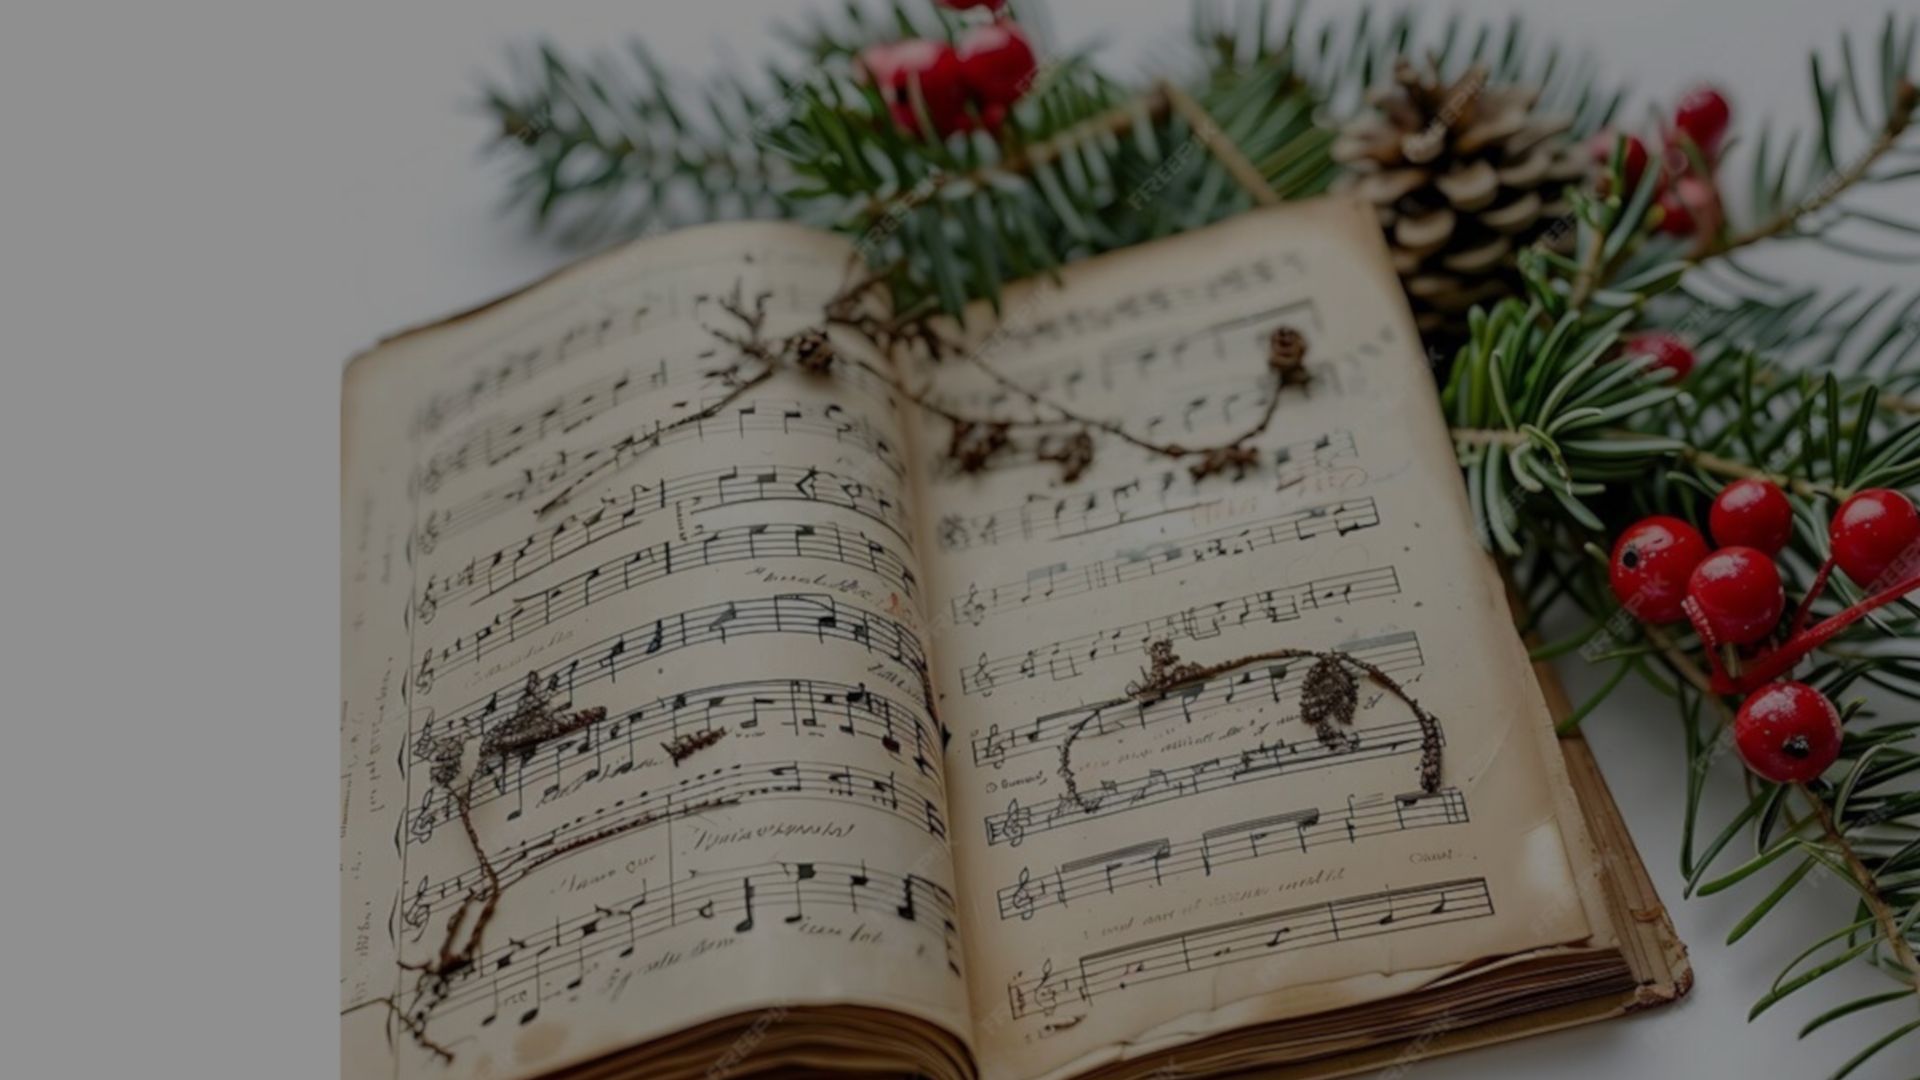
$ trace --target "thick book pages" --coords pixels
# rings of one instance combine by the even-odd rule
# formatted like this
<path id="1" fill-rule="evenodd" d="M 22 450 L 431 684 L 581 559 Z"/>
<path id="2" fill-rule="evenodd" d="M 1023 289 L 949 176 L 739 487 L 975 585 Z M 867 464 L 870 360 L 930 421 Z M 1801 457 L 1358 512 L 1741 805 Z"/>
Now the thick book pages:
<path id="1" fill-rule="evenodd" d="M 1325 1076 L 1646 1006 L 1684 989 L 1685 961 L 1582 745 L 1562 751 L 1491 564 L 1477 546 L 1426 364 L 1372 221 L 1350 201 L 1293 205 L 1071 268 L 974 313 L 951 356 L 887 355 L 836 329 L 831 373 L 768 368 L 751 344 L 808 329 L 860 271 L 848 241 L 781 224 L 708 227 L 627 246 L 478 311 L 388 342 L 349 368 L 343 432 L 343 1061 L 347 1076 L 1205 1076 L 1252 1068 Z M 1307 339 L 1311 386 L 1285 391 L 1247 473 L 1205 476 L 1109 434 L 1074 478 L 1028 443 L 970 473 L 948 454 L 952 425 L 904 397 L 903 386 L 960 415 L 1051 415 L 1032 393 L 1155 442 L 1205 446 L 1248 428 L 1273 401 L 1266 342 L 1283 325 Z M 1132 692 L 1155 645 L 1202 665 L 1285 648 L 1343 657 L 1357 703 L 1352 722 L 1317 729 L 1301 719 L 1302 697 L 1328 691 L 1311 656 L 1264 661 L 1156 695 Z"/>

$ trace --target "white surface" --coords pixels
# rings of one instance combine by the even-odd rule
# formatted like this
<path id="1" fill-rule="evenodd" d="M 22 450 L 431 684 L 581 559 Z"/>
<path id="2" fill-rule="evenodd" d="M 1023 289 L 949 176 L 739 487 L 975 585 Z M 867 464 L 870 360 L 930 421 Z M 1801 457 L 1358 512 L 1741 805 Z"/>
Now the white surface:
<path id="1" fill-rule="evenodd" d="M 0 201 L 0 322 L 8 336 L 0 436 L 7 497 L 5 670 L 15 706 L 6 758 L 7 849 L 38 872 L 10 871 L 6 913 L 44 931 L 19 935 L 30 979 L 10 973 L 0 1072 L 17 1076 L 104 1075 L 103 1054 L 137 1054 L 213 1076 L 333 1076 L 333 803 L 338 366 L 383 333 L 516 287 L 566 257 L 493 213 L 502 182 L 476 158 L 487 123 L 463 107 L 508 43 L 546 32 L 568 46 L 611 44 L 636 31 L 676 67 L 697 72 L 725 50 L 741 64 L 773 47 L 764 27 L 796 0 L 703 0 L 699 3 L 336 0 L 299 7 L 193 2 L 106 12 L 69 3 L 0 15 L 0 98 L 8 111 Z M 1683 902 L 1675 869 L 1684 768 L 1672 706 L 1648 692 L 1628 690 L 1586 723 L 1617 796 L 1693 954 L 1699 981 L 1690 1001 L 1654 1014 L 1417 1066 L 1424 1078 L 1824 1075 L 1896 1016 L 1883 1008 L 1798 1044 L 1792 1033 L 1822 1003 L 1884 984 L 1856 971 L 1749 1028 L 1745 1010 L 1786 958 L 1845 918 L 1850 894 L 1832 880 L 1806 887 L 1735 950 L 1720 943 L 1752 893 Z M 1876 2 L 1552 0 L 1527 5 L 1535 28 L 1601 51 L 1644 108 L 1702 77 L 1731 86 L 1738 112 L 1805 115 L 1805 51 L 1845 27 L 1869 35 L 1886 9 Z M 1147 71 L 1182 34 L 1187 4 L 1162 0 L 1054 0 L 1060 39 L 1110 38 L 1109 56 Z M 1844 264 L 1830 279 L 1884 280 L 1893 270 Z M 1716 781 L 1718 818 L 1735 786 L 1731 762 Z M 1576 699 L 1597 681 L 1576 662 L 1567 672 Z"/>

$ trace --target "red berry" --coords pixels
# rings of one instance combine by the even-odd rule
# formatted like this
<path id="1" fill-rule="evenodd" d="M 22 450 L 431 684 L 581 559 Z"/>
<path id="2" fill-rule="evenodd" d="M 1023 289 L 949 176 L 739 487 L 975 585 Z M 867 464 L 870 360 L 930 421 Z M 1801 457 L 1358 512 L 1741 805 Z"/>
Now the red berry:
<path id="1" fill-rule="evenodd" d="M 992 23 L 971 28 L 959 41 L 958 54 L 965 86 L 983 105 L 1010 105 L 1023 96 L 1030 87 L 1037 69 L 1035 54 L 1020 29 L 1011 23 Z"/>
<path id="2" fill-rule="evenodd" d="M 1904 575 L 1920 569 L 1920 514 L 1907 496 L 1891 489 L 1870 489 L 1859 492 L 1844 502 L 1830 523 L 1829 537 L 1835 562 L 1857 585 L 1871 589 L 1891 574 Z M 1888 587 L 1896 582 L 1886 581 Z"/>
<path id="3" fill-rule="evenodd" d="M 1710 532 L 1715 542 L 1722 546 L 1743 546 L 1757 549 L 1769 555 L 1777 555 L 1791 539 L 1793 523 L 1791 505 L 1777 484 L 1758 479 L 1742 479 L 1726 486 L 1713 501 L 1709 518 Z"/>
<path id="4" fill-rule="evenodd" d="M 1735 718 L 1734 732 L 1737 749 L 1751 771 L 1774 783 L 1806 783 L 1819 777 L 1839 757 L 1842 741 L 1841 720 L 1837 709 L 1826 696 L 1802 682 L 1775 682 L 1756 691 L 1743 702 Z"/>
<path id="5" fill-rule="evenodd" d="M 1708 556 L 1709 548 L 1699 531 L 1686 522 L 1670 516 L 1650 516 L 1625 529 L 1617 540 L 1610 559 L 1609 578 L 1613 592 L 1628 612 L 1645 623 L 1678 622 L 1685 614 L 1682 606 L 1689 579 L 1697 565 Z"/>
<path id="6" fill-rule="evenodd" d="M 1644 142 L 1635 135 L 1626 135 L 1622 166 L 1628 194 L 1637 187 L 1649 163 L 1648 151 Z M 1610 131 L 1603 131 L 1593 137 L 1589 145 L 1594 162 L 1603 167 L 1609 163 L 1616 143 L 1621 137 Z"/>
<path id="7" fill-rule="evenodd" d="M 1704 624 L 1709 645 L 1725 642 L 1740 645 L 1752 644 L 1767 636 L 1778 623 L 1785 607 L 1785 595 L 1779 572 L 1771 557 L 1755 548 L 1736 546 L 1719 549 L 1701 561 L 1692 573 L 1687 590 L 1688 614 Z"/>
<path id="8" fill-rule="evenodd" d="M 942 6 L 955 10 L 964 10 L 974 8 L 985 8 L 996 12 L 1005 6 L 1007 0 L 938 0 Z"/>
<path id="9" fill-rule="evenodd" d="M 1675 128 L 1697 144 L 1703 154 L 1710 156 L 1715 152 L 1728 126 L 1731 114 L 1728 102 L 1714 87 L 1702 85 L 1693 89 L 1682 98 L 1677 106 L 1674 121 Z"/>
<path id="10" fill-rule="evenodd" d="M 1662 213 L 1658 225 L 1660 231 L 1669 235 L 1682 236 L 1690 235 L 1695 231 L 1696 225 L 1691 211 L 1675 190 L 1670 188 L 1659 195 L 1658 206 Z"/>
<path id="11" fill-rule="evenodd" d="M 1718 228 L 1719 216 L 1718 196 L 1710 183 L 1698 177 L 1682 175 L 1660 197 L 1658 204 L 1663 212 L 1658 228 L 1667 234 L 1684 236 L 1700 231 L 1712 232 Z"/>
<path id="12" fill-rule="evenodd" d="M 1671 381 L 1678 382 L 1686 379 L 1695 366 L 1695 355 L 1682 339 L 1671 333 L 1658 331 L 1636 334 L 1624 342 L 1625 356 L 1651 355 L 1655 362 L 1647 370 L 1651 372 L 1666 370 L 1674 373 Z"/>
<path id="13" fill-rule="evenodd" d="M 883 94 L 896 123 L 904 129 L 918 133 L 922 129 L 913 102 L 912 86 L 917 83 L 936 133 L 944 136 L 965 126 L 966 91 L 957 53 L 946 42 L 915 39 L 873 46 L 863 53 L 860 64 Z"/>

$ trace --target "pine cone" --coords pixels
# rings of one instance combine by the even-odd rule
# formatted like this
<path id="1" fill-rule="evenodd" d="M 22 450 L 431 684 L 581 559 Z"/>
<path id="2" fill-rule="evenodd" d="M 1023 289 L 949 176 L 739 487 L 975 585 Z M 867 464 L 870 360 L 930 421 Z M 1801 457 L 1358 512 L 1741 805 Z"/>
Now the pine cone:
<path id="1" fill-rule="evenodd" d="M 1519 86 L 1488 87 L 1486 67 L 1476 64 L 1452 84 L 1444 84 L 1431 64 L 1424 71 L 1404 58 L 1396 62 L 1393 83 L 1368 94 L 1372 109 L 1345 125 L 1331 151 L 1350 171 L 1341 184 L 1375 206 L 1420 328 L 1429 345 L 1448 349 L 1465 339 L 1469 308 L 1519 290 L 1513 256 L 1528 245 L 1543 240 L 1561 251 L 1571 246 L 1573 230 L 1560 223 L 1572 209 L 1566 189 L 1588 173 L 1588 159 L 1566 135 L 1572 117 L 1534 112 L 1538 90 Z"/>

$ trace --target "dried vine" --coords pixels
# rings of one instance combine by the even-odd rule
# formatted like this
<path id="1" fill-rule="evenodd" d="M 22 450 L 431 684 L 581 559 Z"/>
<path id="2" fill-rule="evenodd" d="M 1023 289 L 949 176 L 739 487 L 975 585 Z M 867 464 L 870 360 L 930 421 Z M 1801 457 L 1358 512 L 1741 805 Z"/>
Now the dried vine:
<path id="1" fill-rule="evenodd" d="M 447 999 L 454 978 L 473 967 L 484 949 L 486 934 L 508 889 L 548 863 L 578 849 L 656 822 L 651 815 L 571 841 L 537 856 L 511 878 L 504 878 L 488 855 L 473 817 L 473 792 L 478 781 L 517 757 L 525 757 L 553 740 L 565 738 L 605 720 L 609 712 L 602 706 L 566 712 L 552 706 L 552 688 L 542 682 L 537 671 L 530 670 L 514 713 L 485 734 L 480 741 L 473 769 L 466 768 L 464 740 L 456 736 L 435 740 L 427 749 L 430 782 L 447 792 L 478 869 L 481 884 L 464 895 L 449 918 L 443 938 L 433 958 L 425 961 L 398 961 L 398 968 L 418 976 L 405 1006 L 394 994 L 373 998 L 343 1011 L 343 1015 L 366 1007 L 385 1006 L 419 1045 L 447 1063 L 455 1058 L 451 1050 L 431 1037 L 427 1025 L 435 1009 Z M 676 764 L 720 740 L 726 729 L 717 729 L 666 747 Z"/>
<path id="2" fill-rule="evenodd" d="M 1279 326 L 1269 339 L 1265 365 L 1271 385 L 1256 421 L 1217 444 L 1194 446 L 1159 441 L 1136 434 L 1119 421 L 1084 413 L 1029 387 L 998 368 L 985 356 L 997 338 L 990 336 L 983 346 L 970 348 L 950 340 L 925 316 L 900 322 L 879 319 L 862 300 L 868 292 L 885 286 L 891 269 L 884 268 L 845 289 L 827 308 L 827 322 L 859 333 L 884 354 L 903 344 L 918 347 L 935 360 L 957 359 L 979 371 L 995 385 L 1028 403 L 1037 415 L 1014 418 L 964 413 L 937 400 L 929 389 L 911 388 L 897 372 L 855 356 L 831 355 L 806 370 L 823 374 L 834 361 L 852 364 L 886 384 L 910 404 L 952 425 L 946 458 L 962 472 L 980 472 L 1017 447 L 1016 432 L 1035 433 L 1034 458 L 1060 466 L 1063 483 L 1076 481 L 1095 460 L 1094 433 L 1100 433 L 1160 457 L 1187 462 L 1196 481 L 1230 470 L 1237 479 L 1257 464 L 1258 453 L 1250 444 L 1270 430 L 1286 389 L 1307 390 L 1313 377 L 1306 363 L 1310 343 L 1296 327 Z M 793 352 L 791 345 L 776 351 L 785 356 Z"/>
<path id="3" fill-rule="evenodd" d="M 1127 696 L 1139 702 L 1152 702 L 1189 687 L 1262 662 L 1310 659 L 1314 662 L 1303 682 L 1301 718 L 1312 727 L 1321 744 L 1338 753 L 1357 748 L 1357 739 L 1350 731 L 1358 711 L 1358 684 L 1349 666 L 1409 707 L 1421 729 L 1420 789 L 1431 795 L 1441 787 L 1444 738 L 1437 719 L 1414 699 L 1398 681 L 1378 666 L 1341 651 L 1286 648 L 1268 650 L 1206 665 L 1180 660 L 1169 639 L 1161 639 L 1148 645 L 1149 666 L 1126 690 Z M 1072 760 L 1073 746 L 1097 713 L 1082 718 L 1067 732 L 1060 749 L 1058 772 L 1072 801 L 1088 813 L 1098 809 L 1101 801 L 1081 793 Z"/>

